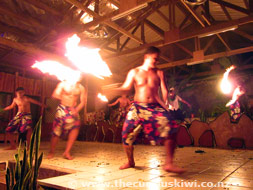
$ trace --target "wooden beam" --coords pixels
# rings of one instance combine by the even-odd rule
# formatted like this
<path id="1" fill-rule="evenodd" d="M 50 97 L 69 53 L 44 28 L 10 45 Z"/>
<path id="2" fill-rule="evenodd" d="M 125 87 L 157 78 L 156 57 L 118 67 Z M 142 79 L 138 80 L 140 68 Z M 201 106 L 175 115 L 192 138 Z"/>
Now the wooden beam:
<path id="1" fill-rule="evenodd" d="M 107 14 L 108 15 L 100 16 L 96 18 L 92 21 L 83 25 L 82 27 L 82 31 L 86 30 L 93 26 L 97 25 L 107 20 L 109 20 L 114 16 L 118 14 L 120 12 L 117 10 L 112 12 Z"/>
<path id="2" fill-rule="evenodd" d="M 145 34 L 145 27 L 144 22 L 145 21 L 141 22 L 141 40 L 145 43 L 146 43 Z"/>
<path id="3" fill-rule="evenodd" d="M 243 0 L 246 8 L 249 9 L 250 9 L 249 5 L 248 0 Z M 249 1 L 250 1 L 251 0 L 249 0 Z"/>
<path id="4" fill-rule="evenodd" d="M 15 27 L 12 27 L 4 25 L 0 23 L 0 31 L 7 32 L 8 32 L 15 35 L 28 41 L 34 41 L 35 37 L 35 36 L 32 35 L 34 34 L 30 34 L 27 32 L 25 32 Z"/>
<path id="5" fill-rule="evenodd" d="M 37 0 L 22 0 L 25 1 L 30 4 L 33 5 L 38 8 L 45 10 L 45 11 L 58 17 L 62 17 L 62 13 L 59 12 L 53 8 Z"/>
<path id="6" fill-rule="evenodd" d="M 224 6 L 238 11 L 245 14 L 249 15 L 250 11 L 246 9 L 231 3 L 221 0 L 209 0 L 211 1 Z"/>
<path id="7" fill-rule="evenodd" d="M 211 39 L 211 41 L 210 39 L 206 45 L 203 50 L 204 52 L 205 53 L 215 40 L 216 38 L 216 36 L 213 36 Z"/>
<path id="8" fill-rule="evenodd" d="M 29 26 L 31 26 L 35 28 L 43 29 L 43 31 L 46 27 L 38 22 L 38 21 L 30 17 L 28 18 L 23 15 L 15 13 L 12 12 L 5 7 L 1 6 L 0 7 L 0 14 L 3 14 L 15 19 L 17 19 L 15 20 L 23 23 Z"/>
<path id="9" fill-rule="evenodd" d="M 131 22 L 128 23 L 124 28 L 127 30 L 129 30 L 134 27 L 138 24 L 140 23 L 149 16 L 153 14 L 156 10 L 169 3 L 168 2 L 167 0 L 166 2 L 162 2 L 161 4 L 161 2 L 156 4 L 155 2 L 151 4 L 145 9 L 144 13 L 143 13 L 136 18 L 136 19 Z M 107 42 L 102 44 L 100 47 L 100 48 L 104 48 L 104 47 L 109 45 L 110 43 L 114 42 L 119 35 L 121 36 L 123 34 L 119 33 L 115 33 Z"/>
<path id="10" fill-rule="evenodd" d="M 179 43 L 175 43 L 175 45 L 181 49 L 192 57 L 193 55 L 193 53 L 185 47 Z"/>
<path id="11" fill-rule="evenodd" d="M 242 31 L 238 30 L 234 30 L 233 32 L 240 35 L 245 38 L 250 39 L 248 40 L 253 41 L 253 36 Z"/>
<path id="12" fill-rule="evenodd" d="M 162 17 L 160 18 L 163 18 L 169 25 L 170 23 L 170 21 L 168 17 L 166 16 L 165 16 L 159 9 L 155 11 Z"/>
<path id="13" fill-rule="evenodd" d="M 232 20 L 232 19 L 229 13 L 224 5 L 220 5 L 223 11 L 228 19 L 228 20 Z"/>
<path id="14" fill-rule="evenodd" d="M 104 23 L 114 29 L 136 41 L 141 44 L 143 43 L 140 39 L 130 33 L 131 32 L 126 31 L 126 30 L 115 23 L 111 21 L 104 21 Z M 88 8 L 83 5 L 79 2 L 75 0 L 65 0 L 68 2 L 72 4 L 82 10 L 86 12 L 90 15 L 96 18 L 101 17 L 98 14 L 92 11 Z"/>
<path id="15" fill-rule="evenodd" d="M 184 0 L 181 0 L 181 2 L 188 10 L 199 23 L 202 27 L 205 27 L 205 25 L 198 16 L 192 8 L 187 4 L 186 4 Z"/>
<path id="16" fill-rule="evenodd" d="M 54 54 L 50 52 L 45 51 L 31 45 L 28 46 L 21 43 L 20 43 L 5 39 L 6 38 L 0 38 L 0 44 L 20 51 L 28 53 L 36 57 L 42 57 L 53 60 L 58 61 L 63 64 L 70 66 L 68 60 L 65 58 L 56 54 Z"/>
<path id="17" fill-rule="evenodd" d="M 225 46 L 229 51 L 230 49 L 230 47 L 228 45 L 221 36 L 220 34 L 216 34 L 220 40 Z M 209 26 L 211 25 L 210 21 L 203 15 L 202 16 Z"/>
<path id="18" fill-rule="evenodd" d="M 185 16 L 184 20 L 183 20 L 179 26 L 179 29 L 181 29 L 188 20 L 191 19 L 191 20 L 194 24 L 195 20 L 192 15 L 189 11 L 186 12 L 185 8 L 181 3 L 177 3 L 176 5 L 181 11 Z M 195 6 L 194 5 L 193 10 L 197 10 L 199 6 Z"/>
<path id="19" fill-rule="evenodd" d="M 164 36 L 164 31 L 160 28 L 150 21 L 146 19 L 145 21 L 144 19 L 145 24 L 147 24 L 147 26 L 151 29 L 157 34 L 161 37 L 162 37 L 163 40 Z"/>
<path id="20" fill-rule="evenodd" d="M 253 17 L 248 16 L 240 19 L 229 21 L 217 24 L 214 24 L 210 26 L 189 32 L 180 32 L 179 37 L 180 38 L 169 41 L 160 40 L 150 43 L 141 45 L 141 46 L 124 51 L 121 52 L 116 54 L 105 57 L 105 59 L 108 59 L 120 56 L 131 54 L 135 54 L 145 49 L 150 46 L 156 46 L 161 47 L 159 46 L 164 46 L 188 39 L 203 35 L 208 34 L 211 32 L 214 33 L 217 31 L 231 27 L 245 24 L 253 22 Z"/>
<path id="21" fill-rule="evenodd" d="M 122 45 L 120 49 L 120 51 L 122 51 L 129 41 L 131 39 L 128 37 Z M 133 35 L 137 30 L 139 28 L 140 24 L 138 24 L 134 29 L 132 32 Z M 143 38 L 142 40 L 145 44 L 145 38 L 143 41 Z"/>
<path id="22" fill-rule="evenodd" d="M 225 57 L 235 55 L 249 52 L 253 52 L 253 46 L 251 46 L 243 48 L 227 51 L 219 53 L 212 54 L 204 56 L 204 60 L 209 60 L 216 59 L 221 57 Z M 161 69 L 172 67 L 184 65 L 193 61 L 193 59 L 183 59 L 185 60 L 181 60 L 168 63 L 159 65 L 157 67 Z"/>

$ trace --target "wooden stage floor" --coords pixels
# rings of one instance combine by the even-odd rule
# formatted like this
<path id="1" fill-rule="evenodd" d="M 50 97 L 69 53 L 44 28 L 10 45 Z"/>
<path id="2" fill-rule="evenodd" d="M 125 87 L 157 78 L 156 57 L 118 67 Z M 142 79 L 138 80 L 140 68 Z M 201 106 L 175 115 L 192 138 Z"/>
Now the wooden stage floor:
<path id="1" fill-rule="evenodd" d="M 46 158 L 49 147 L 49 142 L 41 142 L 41 149 L 45 154 L 42 165 L 42 167 L 59 168 L 69 174 L 44 179 L 40 180 L 40 183 L 52 189 L 97 189 L 101 190 L 104 189 L 108 190 L 113 189 L 148 189 L 156 190 L 160 189 L 183 190 L 206 190 L 210 189 L 217 190 L 248 190 L 253 189 L 253 150 L 228 150 L 208 148 L 191 147 L 177 148 L 174 162 L 179 166 L 186 168 L 187 172 L 181 175 L 177 175 L 163 171 L 162 166 L 164 162 L 164 147 L 158 146 L 137 145 L 135 148 L 135 158 L 137 167 L 125 170 L 118 169 L 121 164 L 126 162 L 126 158 L 122 148 L 121 144 L 89 142 L 83 142 L 77 141 L 73 148 L 72 155 L 76 158 L 72 161 L 61 158 L 66 142 L 62 141 L 58 144 L 55 157 L 50 160 Z M 9 160 L 13 160 L 13 156 L 16 151 L 4 151 L 5 145 L 0 143 L 0 162 Z M 201 150 L 205 153 L 196 153 L 195 150 Z M 213 187 L 216 185 L 224 187 Z"/>

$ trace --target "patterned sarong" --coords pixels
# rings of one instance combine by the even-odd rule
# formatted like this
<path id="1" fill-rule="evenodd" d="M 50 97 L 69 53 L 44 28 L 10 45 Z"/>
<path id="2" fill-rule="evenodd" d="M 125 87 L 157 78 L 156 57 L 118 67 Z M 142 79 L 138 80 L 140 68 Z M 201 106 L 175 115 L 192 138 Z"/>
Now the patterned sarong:
<path id="1" fill-rule="evenodd" d="M 23 112 L 18 112 L 14 118 L 10 121 L 6 129 L 6 132 L 12 133 L 16 132 L 20 133 L 24 133 L 25 132 L 32 127 L 32 117 L 31 113 Z"/>
<path id="2" fill-rule="evenodd" d="M 59 138 L 62 134 L 66 134 L 69 133 L 72 129 L 80 127 L 80 120 L 79 115 L 77 116 L 73 115 L 72 110 L 71 112 L 71 107 L 68 107 L 60 104 L 57 108 L 55 118 L 53 124 L 53 135 L 59 136 Z"/>
<path id="3" fill-rule="evenodd" d="M 159 144 L 159 142 L 170 137 L 168 136 L 177 132 L 178 126 L 176 122 L 171 119 L 169 112 L 164 109 L 160 104 L 156 103 L 141 103 L 133 102 L 127 115 L 123 126 L 122 137 L 123 143 L 126 145 L 132 145 L 141 131 L 143 131 L 148 139 L 152 145 Z"/>

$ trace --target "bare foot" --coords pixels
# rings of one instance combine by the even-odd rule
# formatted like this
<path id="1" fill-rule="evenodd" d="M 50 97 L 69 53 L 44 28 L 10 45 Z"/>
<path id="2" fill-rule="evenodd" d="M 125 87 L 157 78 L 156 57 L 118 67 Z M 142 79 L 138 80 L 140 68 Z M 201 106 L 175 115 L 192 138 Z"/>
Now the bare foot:
<path id="1" fill-rule="evenodd" d="M 63 153 L 63 156 L 65 159 L 72 160 L 75 158 L 73 157 L 68 153 Z"/>
<path id="2" fill-rule="evenodd" d="M 134 168 L 135 167 L 135 163 L 130 164 L 129 162 L 121 166 L 120 167 L 119 169 L 121 170 L 130 168 Z"/>
<path id="3" fill-rule="evenodd" d="M 54 154 L 53 153 L 49 153 L 47 157 L 48 159 L 52 159 L 54 156 Z"/>
<path id="4" fill-rule="evenodd" d="M 186 170 L 182 168 L 172 165 L 165 165 L 163 168 L 165 171 L 174 173 L 181 174 L 185 172 L 186 172 Z"/>

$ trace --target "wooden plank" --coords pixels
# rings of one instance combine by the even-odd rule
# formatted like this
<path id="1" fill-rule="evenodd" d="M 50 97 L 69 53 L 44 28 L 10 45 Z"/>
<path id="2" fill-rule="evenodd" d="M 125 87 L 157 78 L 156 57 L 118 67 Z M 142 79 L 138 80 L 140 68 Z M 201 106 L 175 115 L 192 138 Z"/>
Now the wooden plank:
<path id="1" fill-rule="evenodd" d="M 204 56 L 204 60 L 209 60 L 216 59 L 221 57 L 225 57 L 235 55 L 249 52 L 253 52 L 253 46 L 249 46 L 249 47 L 237 49 L 223 52 L 212 54 Z M 188 63 L 193 62 L 193 59 L 186 59 L 182 60 L 171 62 L 164 64 L 158 65 L 157 67 L 161 69 L 172 67 L 184 65 Z"/>
<path id="2" fill-rule="evenodd" d="M 250 11 L 246 9 L 231 3 L 221 0 L 209 0 L 211 1 L 224 6 L 238 11 L 248 15 L 250 14 Z"/>

